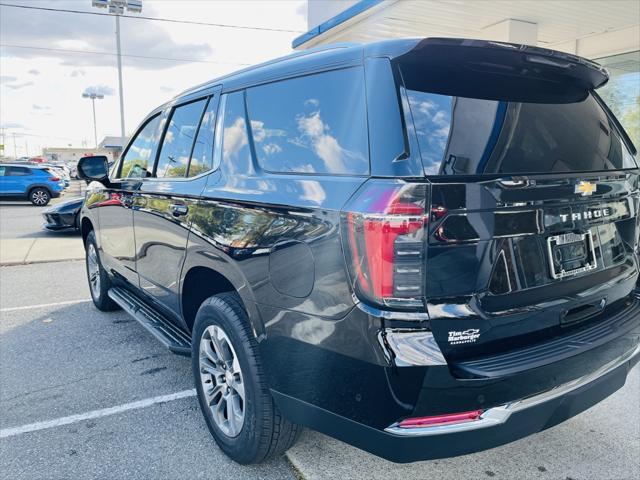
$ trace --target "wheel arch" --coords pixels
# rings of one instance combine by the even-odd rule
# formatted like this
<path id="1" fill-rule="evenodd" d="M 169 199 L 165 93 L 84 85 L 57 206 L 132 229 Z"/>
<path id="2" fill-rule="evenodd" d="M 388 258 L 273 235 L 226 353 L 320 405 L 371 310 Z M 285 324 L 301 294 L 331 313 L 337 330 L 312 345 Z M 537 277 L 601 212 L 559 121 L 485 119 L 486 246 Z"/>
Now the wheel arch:
<path id="1" fill-rule="evenodd" d="M 238 294 L 249 319 L 253 333 L 258 338 L 264 334 L 264 329 L 254 302 L 248 297 L 246 285 L 237 281 L 231 273 L 208 265 L 194 265 L 189 268 L 184 268 L 181 283 L 181 304 L 182 316 L 187 328 L 192 331 L 196 315 L 203 302 L 212 296 L 227 292 L 234 292 Z"/>
<path id="2" fill-rule="evenodd" d="M 86 240 L 90 232 L 94 230 L 94 228 L 93 224 L 90 219 L 86 217 L 82 217 L 79 212 L 79 214 L 77 214 L 81 216 L 80 228 L 81 233 L 83 242 L 83 244 L 86 244 Z"/>
<path id="3" fill-rule="evenodd" d="M 51 188 L 49 186 L 42 184 L 31 184 L 27 189 L 27 197 L 31 197 L 30 196 L 34 189 L 42 189 L 47 191 L 51 198 L 52 196 L 53 198 L 53 193 Z"/>

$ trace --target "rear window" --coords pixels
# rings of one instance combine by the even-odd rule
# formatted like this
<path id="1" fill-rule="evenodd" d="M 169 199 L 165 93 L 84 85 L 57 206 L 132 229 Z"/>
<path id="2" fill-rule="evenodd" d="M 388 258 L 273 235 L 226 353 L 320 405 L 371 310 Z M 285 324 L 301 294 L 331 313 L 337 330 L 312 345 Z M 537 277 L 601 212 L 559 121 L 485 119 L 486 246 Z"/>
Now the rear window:
<path id="1" fill-rule="evenodd" d="M 363 72 L 362 68 L 349 68 L 280 81 L 247 89 L 247 105 L 257 158 L 261 167 L 267 171 L 285 173 L 336 174 L 365 175 L 369 170 L 368 143 Z"/>
<path id="2" fill-rule="evenodd" d="M 627 149 L 613 123 L 593 95 L 589 93 L 585 98 L 567 103 L 516 102 L 451 96 L 431 93 L 411 84 L 406 93 L 418 140 L 421 158 L 427 175 L 523 174 L 602 171 L 636 168 L 637 164 Z"/>

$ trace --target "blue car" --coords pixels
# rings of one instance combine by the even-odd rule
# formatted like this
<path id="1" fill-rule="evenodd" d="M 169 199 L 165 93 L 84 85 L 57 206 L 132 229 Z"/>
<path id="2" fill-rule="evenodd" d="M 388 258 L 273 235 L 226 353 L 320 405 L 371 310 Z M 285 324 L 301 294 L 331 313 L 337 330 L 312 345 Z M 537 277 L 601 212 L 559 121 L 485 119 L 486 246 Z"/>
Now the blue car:
<path id="1" fill-rule="evenodd" d="M 51 198 L 59 197 L 62 193 L 65 187 L 65 182 L 57 173 L 45 167 L 34 165 L 2 164 L 0 167 L 0 197 L 23 198 L 28 199 L 33 205 L 40 206 L 44 206 L 48 204 Z"/>

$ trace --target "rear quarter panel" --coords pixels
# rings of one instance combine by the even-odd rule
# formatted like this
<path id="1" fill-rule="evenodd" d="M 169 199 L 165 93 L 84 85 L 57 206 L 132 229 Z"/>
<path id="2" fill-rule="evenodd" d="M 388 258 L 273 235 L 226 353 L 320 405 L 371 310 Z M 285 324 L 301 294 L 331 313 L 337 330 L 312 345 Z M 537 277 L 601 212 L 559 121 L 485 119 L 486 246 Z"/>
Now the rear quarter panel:
<path id="1" fill-rule="evenodd" d="M 237 288 L 248 310 L 258 315 L 252 319 L 258 337 L 267 330 L 289 335 L 294 325 L 282 329 L 279 324 L 284 315 L 260 315 L 266 306 L 331 319 L 341 319 L 353 306 L 339 232 L 339 211 L 348 199 L 363 182 L 364 178 L 259 174 L 254 176 L 226 176 L 219 171 L 211 174 L 201 200 L 192 213 L 192 231 L 189 239 L 187 257 L 182 277 L 183 281 L 189 269 L 198 266 L 209 267 L 224 275 Z M 306 327 L 313 331 L 312 325 Z"/>

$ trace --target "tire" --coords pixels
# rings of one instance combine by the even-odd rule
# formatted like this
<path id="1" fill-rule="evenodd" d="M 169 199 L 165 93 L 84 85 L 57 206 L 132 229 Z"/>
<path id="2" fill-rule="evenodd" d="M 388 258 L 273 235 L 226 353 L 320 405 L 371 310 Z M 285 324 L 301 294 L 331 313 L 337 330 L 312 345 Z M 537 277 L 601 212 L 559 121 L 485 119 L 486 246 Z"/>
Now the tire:
<path id="1" fill-rule="evenodd" d="M 105 269 L 103 268 L 99 258 L 97 245 L 94 231 L 90 231 L 85 242 L 85 261 L 87 274 L 87 278 L 93 303 L 100 311 L 112 311 L 120 308 L 108 295 L 108 291 L 111 286 L 111 282 Z"/>
<path id="2" fill-rule="evenodd" d="M 29 199 L 33 205 L 38 206 L 46 206 L 50 202 L 51 196 L 49 191 L 45 188 L 37 187 L 32 189 L 29 193 Z"/>
<path id="3" fill-rule="evenodd" d="M 211 434 L 222 451 L 233 460 L 241 464 L 253 464 L 262 462 L 274 456 L 282 454 L 296 442 L 302 430 L 301 426 L 285 419 L 275 405 L 268 388 L 256 341 L 251 330 L 248 319 L 237 293 L 224 293 L 208 298 L 197 311 L 192 337 L 192 366 L 199 403 L 207 425 Z M 242 421 L 236 415 L 241 407 Z M 209 393 L 209 398 L 205 393 L 205 387 Z M 209 407 L 210 400 L 214 408 Z M 217 341 L 215 346 L 212 337 Z"/>

